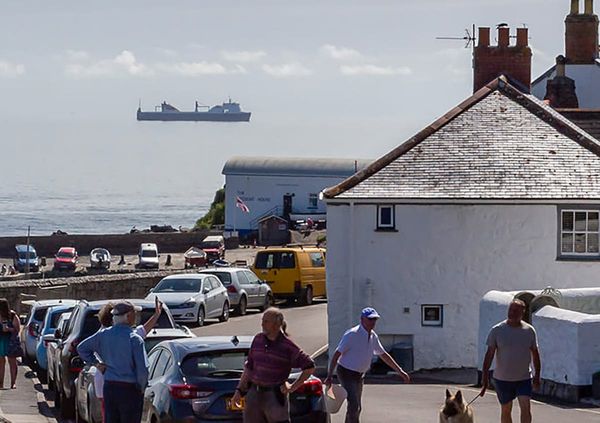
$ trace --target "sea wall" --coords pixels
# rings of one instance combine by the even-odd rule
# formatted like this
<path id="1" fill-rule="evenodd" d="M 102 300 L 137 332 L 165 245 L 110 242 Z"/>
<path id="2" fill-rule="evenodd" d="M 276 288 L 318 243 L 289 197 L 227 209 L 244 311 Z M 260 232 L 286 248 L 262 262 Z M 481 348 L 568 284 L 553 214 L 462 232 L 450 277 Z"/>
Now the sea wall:
<path id="1" fill-rule="evenodd" d="M 35 248 L 39 256 L 52 257 L 62 246 L 71 246 L 76 248 L 80 255 L 88 255 L 93 248 L 100 247 L 108 249 L 113 255 L 126 254 L 137 254 L 140 243 L 156 243 L 161 253 L 183 253 L 191 246 L 198 245 L 207 235 L 222 235 L 221 231 L 200 230 L 192 232 L 153 233 L 115 234 L 62 235 L 40 236 L 30 236 L 30 242 Z M 0 257 L 13 257 L 15 244 L 26 244 L 26 237 L 0 237 Z M 227 249 L 236 247 L 231 245 L 226 245 Z"/>
<path id="2" fill-rule="evenodd" d="M 40 280 L 31 280 L 4 282 L 0 286 L 0 298 L 7 298 L 11 307 L 20 313 L 28 309 L 20 307 L 20 300 L 25 299 L 54 299 L 61 298 L 94 300 L 128 298 L 144 298 L 152 288 L 164 277 L 174 273 L 185 273 L 193 271 L 178 270 L 177 272 L 168 271 L 145 272 L 121 274 L 110 274 L 76 277 L 55 278 Z"/>

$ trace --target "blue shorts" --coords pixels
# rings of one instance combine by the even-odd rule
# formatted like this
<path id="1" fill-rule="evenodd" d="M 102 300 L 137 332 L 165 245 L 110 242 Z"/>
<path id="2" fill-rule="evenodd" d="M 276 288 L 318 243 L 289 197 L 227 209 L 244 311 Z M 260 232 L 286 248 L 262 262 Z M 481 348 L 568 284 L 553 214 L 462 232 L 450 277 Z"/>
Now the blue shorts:
<path id="1" fill-rule="evenodd" d="M 532 393 L 532 380 L 528 379 L 520 381 L 502 381 L 494 378 L 494 384 L 499 402 L 502 404 L 506 404 L 512 402 L 516 397 L 522 396 L 531 397 Z"/>

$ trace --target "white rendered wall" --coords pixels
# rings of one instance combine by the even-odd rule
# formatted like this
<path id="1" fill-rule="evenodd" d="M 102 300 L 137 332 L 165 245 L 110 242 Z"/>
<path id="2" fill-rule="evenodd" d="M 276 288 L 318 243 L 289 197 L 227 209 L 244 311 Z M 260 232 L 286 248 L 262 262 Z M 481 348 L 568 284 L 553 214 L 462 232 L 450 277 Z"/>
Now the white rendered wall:
<path id="1" fill-rule="evenodd" d="M 555 206 L 541 205 L 396 205 L 396 232 L 376 232 L 376 205 L 354 205 L 354 224 L 350 205 L 335 205 L 331 203 L 328 208 L 328 252 L 327 259 L 329 335 L 330 348 L 334 348 L 345 330 L 357 322 L 360 309 L 367 305 L 375 306 L 382 316 L 376 331 L 389 341 L 391 335 L 413 335 L 415 368 L 476 366 L 478 362 L 479 330 L 479 303 L 484 294 L 492 289 L 503 290 L 540 289 L 550 285 L 557 287 L 590 287 L 600 285 L 600 263 L 590 262 L 557 261 L 557 210 Z M 421 327 L 421 304 L 442 304 L 444 308 L 444 327 Z M 404 313 L 405 306 L 411 310 L 408 314 Z"/>
<path id="2" fill-rule="evenodd" d="M 258 229 L 255 224 L 251 227 L 251 222 L 263 216 L 275 207 L 279 207 L 279 213 L 282 213 L 283 203 L 283 196 L 288 193 L 295 194 L 292 200 L 292 213 L 325 214 L 325 202 L 317 200 L 317 208 L 309 208 L 309 194 L 318 194 L 325 188 L 341 182 L 344 178 L 340 177 L 263 176 L 226 175 L 225 196 L 225 226 L 227 230 L 244 230 Z M 235 207 L 237 195 L 241 198 L 250 210 L 250 213 L 243 213 L 239 208 Z"/>
<path id="3" fill-rule="evenodd" d="M 565 73 L 567 77 L 571 78 L 575 81 L 576 91 L 580 108 L 593 109 L 600 109 L 600 98 L 597 94 L 600 90 L 600 65 L 590 65 L 566 65 Z M 552 74 L 532 85 L 532 94 L 541 100 L 543 100 L 546 94 L 547 81 L 555 77 L 555 70 Z"/>

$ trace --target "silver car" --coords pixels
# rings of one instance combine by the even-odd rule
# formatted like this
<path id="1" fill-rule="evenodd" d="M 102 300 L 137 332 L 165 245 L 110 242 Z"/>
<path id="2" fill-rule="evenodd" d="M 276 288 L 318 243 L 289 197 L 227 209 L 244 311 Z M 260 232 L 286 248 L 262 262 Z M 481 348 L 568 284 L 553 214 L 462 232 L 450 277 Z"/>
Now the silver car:
<path id="1" fill-rule="evenodd" d="M 223 322 L 228 320 L 230 304 L 226 289 L 217 277 L 209 274 L 194 274 L 171 275 L 164 278 L 152 289 L 146 299 L 153 301 L 156 296 L 168 307 L 175 321 L 185 323 L 195 323 L 202 327 L 206 318 L 217 318 Z"/>
<path id="2" fill-rule="evenodd" d="M 227 290 L 230 304 L 238 315 L 245 315 L 247 308 L 258 308 L 263 311 L 273 304 L 273 295 L 271 287 L 263 281 L 260 280 L 253 272 L 246 268 L 241 268 L 231 267 L 229 268 L 213 268 L 200 271 L 201 274 L 210 274 L 218 277 Z"/>

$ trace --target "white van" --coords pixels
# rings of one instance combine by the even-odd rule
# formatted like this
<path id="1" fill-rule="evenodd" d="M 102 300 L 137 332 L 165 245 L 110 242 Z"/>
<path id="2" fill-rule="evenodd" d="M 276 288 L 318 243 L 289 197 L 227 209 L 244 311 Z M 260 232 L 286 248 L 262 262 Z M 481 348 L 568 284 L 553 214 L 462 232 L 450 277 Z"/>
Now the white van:
<path id="1" fill-rule="evenodd" d="M 138 264 L 138 268 L 152 268 L 159 269 L 159 257 L 157 245 L 154 243 L 141 243 L 138 255 L 139 260 Z"/>

